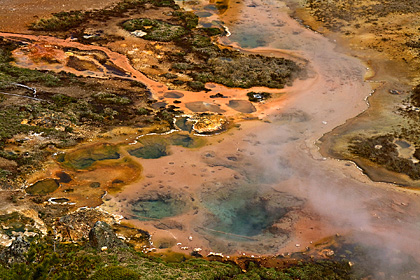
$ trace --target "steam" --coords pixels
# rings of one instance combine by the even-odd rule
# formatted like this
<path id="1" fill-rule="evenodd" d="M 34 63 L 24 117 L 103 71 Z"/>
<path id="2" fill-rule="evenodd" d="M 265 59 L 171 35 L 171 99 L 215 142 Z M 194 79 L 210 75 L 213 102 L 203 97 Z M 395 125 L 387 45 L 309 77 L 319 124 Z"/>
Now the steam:
<path id="1" fill-rule="evenodd" d="M 418 238 L 420 219 L 417 215 L 419 208 L 419 203 L 414 195 L 396 190 L 397 186 L 375 183 L 362 176 L 363 181 L 358 180 L 360 171 L 353 165 L 347 164 L 333 159 L 321 160 L 314 159 L 308 151 L 305 132 L 311 127 L 312 118 L 292 118 L 284 122 L 284 116 L 303 115 L 297 111 L 290 110 L 277 118 L 277 123 L 272 123 L 254 134 L 243 139 L 248 145 L 246 149 L 248 153 L 252 153 L 253 168 L 246 168 L 248 176 L 254 176 L 259 179 L 259 186 L 271 187 L 276 190 L 288 192 L 295 196 L 305 200 L 305 212 L 336 232 L 344 237 L 345 241 L 361 247 L 366 261 L 358 265 L 370 270 L 371 274 L 378 278 L 389 279 L 394 276 L 397 280 L 420 276 L 419 262 L 420 258 L 420 242 Z M 260 170 L 260 176 L 253 174 L 251 170 Z"/>

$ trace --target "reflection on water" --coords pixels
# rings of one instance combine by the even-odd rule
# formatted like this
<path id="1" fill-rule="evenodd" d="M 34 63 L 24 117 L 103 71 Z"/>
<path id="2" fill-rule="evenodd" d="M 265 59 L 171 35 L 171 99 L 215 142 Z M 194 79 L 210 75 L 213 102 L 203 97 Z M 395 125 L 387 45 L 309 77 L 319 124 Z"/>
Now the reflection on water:
<path id="1" fill-rule="evenodd" d="M 411 144 L 403 140 L 397 140 L 394 142 L 402 148 L 405 149 L 411 147 Z"/>
<path id="2" fill-rule="evenodd" d="M 57 155 L 57 161 L 61 163 L 64 166 L 69 167 L 75 169 L 88 169 L 97 162 L 106 160 L 119 159 L 120 155 L 118 152 L 118 147 L 108 144 L 103 144 L 99 145 L 91 146 L 86 147 L 70 152 Z"/>
<path id="3" fill-rule="evenodd" d="M 262 29 L 253 25 L 244 25 L 234 29 L 231 36 L 231 40 L 238 43 L 241 47 L 246 48 L 255 48 L 265 46 L 268 44 L 267 40 L 270 36 L 270 33 L 266 32 Z"/>
<path id="4" fill-rule="evenodd" d="M 275 193 L 269 192 L 265 193 L 259 193 L 257 187 L 252 185 L 247 186 L 242 185 L 238 187 L 231 189 L 225 187 L 220 189 L 216 192 L 202 194 L 205 206 L 209 210 L 208 221 L 203 225 L 207 228 L 212 230 L 211 233 L 223 238 L 243 239 L 240 237 L 252 237 L 267 231 L 269 226 L 278 221 L 289 211 L 290 207 L 296 207 L 303 203 L 300 200 L 284 193 Z"/>
<path id="5" fill-rule="evenodd" d="M 348 98 L 350 92 L 363 93 L 363 66 L 356 61 L 334 52 L 334 46 L 320 36 L 306 31 L 293 21 L 283 22 L 285 8 L 280 2 L 242 1 L 231 5 L 222 15 L 202 18 L 199 23 L 221 21 L 233 32 L 231 37 L 221 39 L 225 44 L 237 43 L 241 46 L 251 48 L 268 45 L 274 47 L 265 54 L 282 56 L 284 53 L 274 48 L 298 49 L 304 58 L 314 62 L 321 78 L 309 82 L 292 93 L 297 98 L 288 104 L 274 103 L 267 107 L 270 111 L 264 122 L 254 125 L 265 128 L 256 131 L 242 124 L 240 128 L 221 136 L 211 147 L 211 151 L 199 152 L 204 155 L 197 160 L 197 155 L 184 150 L 194 144 L 190 135 L 167 137 L 167 141 L 182 147 L 171 147 L 172 154 L 158 158 L 152 162 L 142 161 L 146 175 L 144 180 L 127 188 L 126 194 L 122 193 L 120 197 L 136 197 L 137 201 L 121 206 L 137 220 L 148 220 L 142 226 L 149 226 L 156 231 L 156 220 L 171 217 L 190 231 L 184 232 L 178 228 L 171 231 L 176 237 L 192 233 L 197 240 L 197 246 L 203 246 L 229 254 L 242 250 L 264 254 L 277 253 L 292 238 L 301 238 L 295 232 L 294 225 L 311 200 L 316 208 L 324 205 L 323 194 L 329 192 L 336 173 L 320 170 L 320 162 L 313 158 L 308 146 L 324 133 L 326 120 L 336 126 L 355 113 L 353 107 L 349 111 L 348 106 L 337 108 L 337 99 Z M 183 207 L 187 200 L 171 196 L 149 197 L 148 192 L 153 191 L 163 194 L 173 194 L 174 190 L 188 193 L 194 201 L 193 211 Z M 215 104 L 200 102 L 188 102 L 187 107 L 194 111 L 221 110 Z M 246 113 L 256 110 L 252 103 L 234 101 L 228 105 Z M 186 132 L 191 131 L 191 126 L 186 118 L 177 118 L 175 125 Z M 328 201 L 333 213 L 341 208 L 333 197 Z M 149 144 L 143 142 L 141 147 L 129 146 L 142 154 Z M 348 221 L 352 218 L 340 212 L 342 221 Z M 309 226 L 303 229 L 313 234 L 313 229 Z M 355 102 L 351 99 L 344 99 L 344 103 Z M 202 6 L 196 6 L 196 11 L 202 11 Z M 167 98 L 178 97 L 173 94 Z M 209 13 L 215 10 L 206 9 Z"/>
<path id="6" fill-rule="evenodd" d="M 45 179 L 40 181 L 39 181 L 34 184 L 30 186 L 26 189 L 26 192 L 32 195 L 43 195 L 48 194 L 53 192 L 57 189 L 59 188 L 59 183 L 57 180 L 53 179 Z"/>

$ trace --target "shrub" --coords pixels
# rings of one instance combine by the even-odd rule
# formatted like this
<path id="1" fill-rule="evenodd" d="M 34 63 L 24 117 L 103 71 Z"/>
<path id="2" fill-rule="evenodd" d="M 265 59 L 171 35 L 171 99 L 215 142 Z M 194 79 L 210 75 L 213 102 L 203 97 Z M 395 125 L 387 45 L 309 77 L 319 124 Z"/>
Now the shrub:
<path id="1" fill-rule="evenodd" d="M 201 30 L 202 30 L 209 36 L 214 36 L 222 34 L 223 32 L 222 30 L 218 28 L 214 28 L 210 27 L 211 28 L 201 28 Z"/>
<path id="2" fill-rule="evenodd" d="M 30 29 L 38 31 L 67 31 L 67 30 L 78 26 L 85 21 L 86 17 L 86 13 L 81 11 L 72 11 L 68 12 L 64 12 L 56 13 L 50 18 L 43 18 L 34 23 L 30 25 Z"/>
<path id="3" fill-rule="evenodd" d="M 136 113 L 140 115 L 149 115 L 151 111 L 149 109 L 142 107 L 140 108 L 138 108 Z"/>
<path id="4" fill-rule="evenodd" d="M 108 104 L 126 105 L 131 103 L 131 101 L 129 98 L 122 96 L 117 95 L 112 93 L 106 92 L 100 92 L 93 95 L 93 96 L 99 103 Z"/>
<path id="5" fill-rule="evenodd" d="M 166 22 L 154 19 L 141 18 L 139 19 L 135 19 L 129 20 L 123 23 L 122 22 L 122 26 L 125 30 L 130 31 L 141 30 L 147 33 L 143 38 L 149 40 L 160 41 L 167 42 L 172 41 L 180 37 L 186 33 L 185 29 L 181 26 L 173 25 Z"/>
<path id="6" fill-rule="evenodd" d="M 188 85 L 192 90 L 196 91 L 200 91 L 205 90 L 205 87 L 203 82 L 199 81 L 190 81 L 192 82 L 188 82 Z"/>
<path id="7" fill-rule="evenodd" d="M 195 29 L 198 24 L 199 20 L 198 16 L 193 13 L 193 12 L 180 11 L 176 11 L 172 14 L 177 17 L 184 22 L 184 24 L 185 28 L 190 29 Z"/>
<path id="8" fill-rule="evenodd" d="M 110 266 L 101 269 L 96 272 L 90 279 L 95 280 L 138 280 L 140 276 L 139 274 L 134 271 L 129 269 L 129 268 L 118 266 Z"/>
<path id="9" fill-rule="evenodd" d="M 71 103 L 77 102 L 78 101 L 74 98 L 63 94 L 56 94 L 51 98 L 58 107 L 62 107 L 67 105 Z"/>

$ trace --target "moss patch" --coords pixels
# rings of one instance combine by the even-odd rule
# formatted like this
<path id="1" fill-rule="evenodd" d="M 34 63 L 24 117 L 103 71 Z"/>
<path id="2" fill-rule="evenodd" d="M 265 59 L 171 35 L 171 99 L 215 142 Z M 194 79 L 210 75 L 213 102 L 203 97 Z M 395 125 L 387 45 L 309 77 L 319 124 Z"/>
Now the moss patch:
<path id="1" fill-rule="evenodd" d="M 350 152 L 357 156 L 367 159 L 375 163 L 383 166 L 388 170 L 408 175 L 412 180 L 420 180 L 420 163 L 415 163 L 409 159 L 399 157 L 399 153 L 397 149 L 397 146 L 394 142 L 394 137 L 390 135 L 384 135 L 382 136 L 377 136 L 368 138 L 358 137 L 352 139 L 351 144 L 349 148 Z"/>
<path id="2" fill-rule="evenodd" d="M 209 82 L 216 82 L 231 87 L 249 88 L 255 86 L 265 86 L 271 88 L 283 88 L 290 80 L 292 73 L 298 70 L 297 65 L 292 61 L 281 58 L 266 57 L 258 55 L 250 55 L 231 58 L 223 57 L 212 58 L 208 60 L 208 71 L 194 74 L 195 79 L 204 83 Z"/>
<path id="3" fill-rule="evenodd" d="M 181 26 L 173 25 L 163 21 L 153 19 L 141 18 L 139 19 L 134 19 L 124 22 L 122 25 L 123 28 L 128 31 L 132 31 L 141 30 L 147 34 L 141 37 L 148 40 L 160 41 L 167 42 L 172 41 L 180 37 L 185 34 L 186 30 Z"/>
<path id="4" fill-rule="evenodd" d="M 72 243 L 66 244 L 55 242 L 48 237 L 32 243 L 28 253 L 25 257 L 26 263 L 10 265 L 0 264 L 0 278 L 5 280 L 14 279 L 150 279 L 158 280 L 162 279 L 192 279 L 196 280 L 237 279 L 247 280 L 252 279 L 279 279 L 290 280 L 294 279 L 311 280 L 324 280 L 333 279 L 337 280 L 352 279 L 361 279 L 360 276 L 366 277 L 370 275 L 363 271 L 355 275 L 347 261 L 318 261 L 292 262 L 287 268 L 271 269 L 262 267 L 252 260 L 244 260 L 242 269 L 233 262 L 221 262 L 177 256 L 178 262 L 168 262 L 161 258 L 148 256 L 135 252 L 131 249 L 122 249 L 112 252 L 98 252 L 83 243 L 77 244 Z"/>

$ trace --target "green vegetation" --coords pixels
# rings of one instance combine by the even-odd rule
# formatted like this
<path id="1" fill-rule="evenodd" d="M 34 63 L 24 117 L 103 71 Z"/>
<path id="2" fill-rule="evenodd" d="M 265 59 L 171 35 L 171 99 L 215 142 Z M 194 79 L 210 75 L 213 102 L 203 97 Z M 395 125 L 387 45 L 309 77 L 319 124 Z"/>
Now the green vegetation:
<path id="1" fill-rule="evenodd" d="M 64 94 L 59 93 L 54 95 L 51 98 L 56 106 L 58 107 L 62 107 L 67 106 L 71 103 L 76 103 L 77 101 L 77 99 L 66 95 Z"/>
<path id="2" fill-rule="evenodd" d="M 11 53 L 19 45 L 12 41 L 0 39 L 0 91 L 5 94 L 0 94 L 0 159 L 4 161 L 0 172 L 0 186 L 9 187 L 23 183 L 21 175 L 35 171 L 52 152 L 48 147 L 54 146 L 61 148 L 72 146 L 89 136 L 83 130 L 91 132 L 100 128 L 104 129 L 118 125 L 131 125 L 140 126 L 154 121 L 153 110 L 143 107 L 148 113 L 143 115 L 137 108 L 146 105 L 147 97 L 147 92 L 142 84 L 121 80 L 117 83 L 111 80 L 98 82 L 95 78 L 83 78 L 61 72 L 57 74 L 19 68 L 10 64 L 13 60 Z M 14 85 L 18 83 L 38 89 L 36 99 L 28 89 Z M 15 151 L 8 148 L 9 143 L 22 147 Z M 167 118 L 167 122 L 172 122 L 169 115 L 162 112 L 158 116 Z M 69 89 L 65 95 L 59 85 Z M 30 144 L 32 139 L 36 139 L 35 144 Z"/>
<path id="3" fill-rule="evenodd" d="M 141 30 L 147 33 L 143 38 L 149 40 L 160 41 L 167 42 L 172 41 L 180 37 L 186 33 L 185 29 L 181 26 L 173 25 L 163 21 L 153 19 L 141 18 L 139 19 L 134 19 L 127 21 L 122 24 L 122 27 L 128 31 L 132 31 Z"/>
<path id="4" fill-rule="evenodd" d="M 110 267 L 105 267 L 97 271 L 90 279 L 95 280 L 137 280 L 140 278 L 140 274 L 139 274 L 132 270 L 128 268 L 124 267 L 112 266 L 108 266 Z"/>
<path id="5" fill-rule="evenodd" d="M 205 36 L 198 34 L 192 38 L 192 46 L 196 47 L 197 48 L 202 48 L 212 46 L 213 44 L 208 36 Z"/>
<path id="6" fill-rule="evenodd" d="M 404 122 L 396 128 L 391 128 L 389 134 L 375 135 L 362 135 L 354 137 L 350 140 L 349 151 L 354 156 L 370 161 L 383 167 L 390 171 L 408 175 L 413 180 L 420 180 L 420 163 L 416 162 L 420 157 L 420 144 L 419 140 L 420 130 L 418 125 L 420 120 L 420 114 L 418 108 L 420 105 L 420 85 L 417 85 L 412 91 L 410 96 L 403 101 L 404 107 L 401 107 L 395 112 L 403 117 Z M 407 148 L 410 147 L 407 156 L 402 157 L 397 145 L 400 141 L 409 143 Z M 364 166 L 369 174 L 370 167 Z"/>
<path id="7" fill-rule="evenodd" d="M 23 172 L 31 170 L 38 167 L 40 163 L 49 153 L 45 151 L 39 150 L 35 147 L 32 151 L 22 153 L 9 151 L 4 151 L 7 141 L 16 135 L 23 134 L 30 134 L 49 135 L 55 137 L 63 137 L 63 133 L 59 131 L 46 127 L 38 126 L 31 126 L 27 124 L 22 124 L 22 120 L 29 118 L 38 112 L 34 111 L 31 112 L 32 106 L 28 105 L 24 106 L 15 106 L 11 105 L 5 106 L 0 106 L 0 157 L 10 161 L 10 166 L 0 170 L 0 184 L 4 183 L 11 184 L 18 182 L 13 180 L 17 176 L 18 172 Z M 17 143 L 22 144 L 27 140 L 23 139 Z M 15 166 L 20 167 L 18 170 Z"/>
<path id="8" fill-rule="evenodd" d="M 32 128 L 27 125 L 21 124 L 22 120 L 27 116 L 24 112 L 20 112 L 18 108 L 12 107 L 3 108 L 0 112 L 0 147 L 3 147 L 7 139 L 9 139 L 15 135 L 19 133 L 26 132 L 30 131 Z"/>
<path id="9" fill-rule="evenodd" d="M 420 163 L 415 163 L 409 159 L 399 157 L 399 154 L 397 149 L 397 145 L 393 143 L 395 137 L 391 135 L 383 135 L 368 138 L 358 137 L 352 138 L 351 145 L 349 148 L 350 152 L 358 156 L 369 160 L 375 163 L 383 166 L 388 170 L 408 175 L 411 179 L 416 180 L 420 179 Z"/>
<path id="10" fill-rule="evenodd" d="M 14 83 L 30 83 L 37 82 L 46 86 L 55 86 L 61 84 L 61 79 L 65 77 L 59 77 L 55 75 L 38 71 L 20 68 L 11 65 L 12 60 L 11 51 L 18 46 L 14 43 L 1 39 L 0 42 L 0 88 L 3 90 L 10 90 L 14 88 Z M 38 133 L 42 132 L 46 133 L 48 131 L 39 127 L 29 126 L 21 123 L 23 119 L 30 117 L 30 112 L 28 112 L 30 105 L 23 106 L 3 105 L 0 104 L 0 149 L 4 146 L 6 140 L 11 138 L 18 133 L 27 133 L 31 131 Z M 4 100 L 8 97 L 6 96 L 2 96 L 2 100 Z"/>
<path id="11" fill-rule="evenodd" d="M 191 81 L 187 83 L 190 88 L 195 91 L 200 91 L 205 90 L 205 84 L 203 82 L 199 81 Z"/>
<path id="12" fill-rule="evenodd" d="M 190 11 L 191 12 L 181 10 L 177 10 L 172 14 L 176 17 L 183 22 L 183 26 L 188 29 L 190 30 L 196 28 L 197 24 L 198 26 L 199 19 L 194 13 Z"/>
<path id="13" fill-rule="evenodd" d="M 217 28 L 201 28 L 201 30 L 202 30 L 209 36 L 214 36 L 221 35 L 223 33 L 221 29 Z"/>
<path id="14" fill-rule="evenodd" d="M 33 242 L 29 251 L 26 256 L 26 263 L 19 263 L 8 266 L 4 264 L 0 266 L 0 279 L 6 280 L 19 279 L 204 279 L 216 279 L 223 276 L 232 276 L 236 273 L 239 273 L 239 269 L 234 265 L 215 262 L 211 262 L 195 259 L 180 263 L 166 263 L 159 259 L 148 257 L 131 249 L 121 249 L 111 252 L 99 252 L 84 244 L 69 244 L 55 243 L 50 237 L 37 242 Z"/>
<path id="15" fill-rule="evenodd" d="M 76 28 L 89 20 L 99 20 L 103 21 L 108 19 L 111 17 L 118 17 L 131 10 L 135 9 L 140 10 L 144 9 L 144 5 L 150 3 L 157 7 L 177 7 L 173 1 L 174 0 L 124 0 L 114 5 L 100 10 L 88 11 L 75 11 L 55 13 L 49 18 L 43 18 L 34 23 L 29 26 L 30 29 L 38 31 L 67 31 L 72 28 Z"/>
<path id="16" fill-rule="evenodd" d="M 52 17 L 47 19 L 42 18 L 38 21 L 30 26 L 31 30 L 41 31 L 39 30 L 46 31 L 65 31 L 71 28 L 76 27 L 86 20 L 86 13 L 79 11 L 69 11 L 71 12 L 66 12 L 54 13 Z"/>
<path id="17" fill-rule="evenodd" d="M 171 66 L 167 73 L 159 73 L 160 77 L 164 78 L 174 85 L 183 87 L 195 91 L 205 90 L 204 84 L 211 81 L 231 87 L 249 88 L 255 86 L 264 86 L 272 88 L 282 88 L 293 80 L 301 69 L 295 62 L 286 59 L 253 55 L 246 55 L 232 49 L 221 49 L 213 42 L 211 37 L 222 34 L 222 30 L 218 28 L 197 28 L 198 18 L 194 13 L 181 10 L 172 0 L 163 1 L 143 0 L 124 0 L 113 7 L 91 12 L 82 12 L 87 23 L 90 20 L 105 21 L 112 17 L 123 17 L 127 16 L 126 12 L 130 12 L 145 15 L 146 3 L 152 4 L 156 7 L 166 6 L 172 8 L 171 17 L 165 21 L 143 17 L 127 20 L 121 23 L 121 27 L 144 39 L 148 40 L 172 43 L 179 49 L 175 52 L 165 52 L 165 63 L 169 62 Z M 37 26 L 37 30 L 52 30 L 49 26 L 48 21 L 57 26 L 57 30 L 61 30 L 60 24 L 56 24 L 57 14 L 50 19 L 35 23 L 32 27 Z M 72 12 L 66 15 L 59 13 L 64 22 L 70 21 L 70 25 L 78 20 L 70 20 L 81 12 Z M 180 74 L 189 76 L 192 80 L 188 81 L 182 81 L 177 78 Z M 77 36 L 79 40 L 84 41 L 83 33 L 81 30 Z M 112 119 L 115 115 L 109 112 L 106 116 Z M 84 23 L 80 23 L 78 28 L 87 27 Z M 135 31 L 142 31 L 138 35 Z M 106 40 L 115 40 L 112 37 Z M 77 34 L 72 31 L 72 35 Z"/>
<path id="18" fill-rule="evenodd" d="M 33 242 L 26 256 L 26 263 L 16 263 L 8 267 L 4 265 L 0 266 L 0 278 L 3 279 L 75 279 L 88 279 L 88 273 L 101 264 L 101 259 L 92 248 L 81 248 L 76 244 L 60 244 L 56 247 L 54 241 L 49 238 L 38 242 Z"/>
<path id="19" fill-rule="evenodd" d="M 138 108 L 136 112 L 137 114 L 142 115 L 149 115 L 151 112 L 151 110 L 143 107 L 139 108 Z"/>
<path id="20" fill-rule="evenodd" d="M 174 109 L 172 105 L 171 105 L 167 107 L 169 108 L 161 108 L 159 111 L 155 112 L 155 115 L 154 120 L 159 123 L 166 126 L 170 129 L 174 129 L 174 120 L 175 116 L 179 114 L 181 112 L 174 110 Z"/>
<path id="21" fill-rule="evenodd" d="M 292 61 L 281 58 L 268 57 L 257 55 L 246 55 L 233 50 L 221 49 L 211 41 L 211 37 L 221 33 L 220 29 L 211 28 L 207 29 L 202 28 L 200 29 L 195 28 L 174 41 L 177 46 L 183 49 L 184 54 L 188 53 L 194 55 L 194 59 L 191 59 L 186 56 L 172 55 L 168 56 L 169 61 L 172 62 L 170 73 L 182 74 L 190 76 L 193 80 L 187 83 L 188 87 L 195 91 L 200 91 L 205 90 L 204 84 L 208 82 L 213 82 L 222 84 L 229 87 L 234 87 L 249 88 L 255 86 L 264 86 L 272 88 L 283 88 L 286 84 L 290 84 L 297 75 L 301 69 L 297 64 Z"/>
<path id="22" fill-rule="evenodd" d="M 232 279 L 242 280 L 261 279 L 268 280 L 272 279 L 291 280 L 297 279 L 304 280 L 324 280 L 357 279 L 350 274 L 350 266 L 345 262 L 321 261 L 315 261 L 317 262 L 300 263 L 292 267 L 277 271 L 273 268 L 269 269 L 259 267 L 251 262 L 246 272 L 236 276 Z"/>
<path id="23" fill-rule="evenodd" d="M 323 261 L 301 263 L 279 271 L 261 267 L 252 262 L 248 262 L 245 273 L 233 262 L 225 263 L 200 259 L 191 259 L 179 262 L 166 262 L 161 259 L 144 255 L 131 249 L 120 249 L 110 252 L 99 252 L 84 243 L 75 243 L 63 244 L 48 237 L 43 239 L 32 242 L 28 252 L 24 257 L 25 263 L 0 264 L 0 279 L 7 280 L 30 279 L 130 279 L 200 279 L 204 280 L 219 279 L 240 279 L 244 280 L 259 279 L 282 279 L 286 280 L 299 279 L 305 280 L 344 279 L 357 279 L 352 276 L 350 267 L 346 262 Z"/>
<path id="24" fill-rule="evenodd" d="M 249 88 L 255 86 L 265 86 L 271 88 L 283 88 L 285 84 L 291 81 L 292 73 L 298 70 L 298 68 L 294 62 L 281 58 L 266 57 L 258 55 L 250 55 L 246 56 L 241 56 L 233 58 L 225 57 L 210 58 L 207 62 L 207 68 L 202 71 L 192 74 L 195 79 L 204 83 L 209 82 L 216 82 L 231 87 Z"/>

